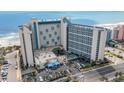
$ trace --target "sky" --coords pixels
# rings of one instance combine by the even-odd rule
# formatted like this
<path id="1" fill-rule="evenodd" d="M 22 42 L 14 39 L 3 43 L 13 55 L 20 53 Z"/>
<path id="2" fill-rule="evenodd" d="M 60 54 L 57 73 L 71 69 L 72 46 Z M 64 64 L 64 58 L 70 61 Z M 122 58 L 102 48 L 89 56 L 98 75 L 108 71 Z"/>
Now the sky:
<path id="1" fill-rule="evenodd" d="M 62 12 L 58 11 L 50 11 L 42 12 L 44 11 L 39 12 L 31 11 L 33 12 L 15 11 L 5 11 L 7 12 L 1 11 L 0 14 L 0 36 L 1 34 L 12 33 L 17 32 L 18 26 L 27 22 L 33 17 L 35 17 L 39 19 L 39 20 L 42 19 L 47 18 L 45 19 L 50 18 L 59 18 L 61 16 L 65 16 L 70 17 L 72 22 L 75 23 L 83 24 L 88 25 L 105 24 L 111 24 L 115 23 L 124 22 L 124 12 L 114 12 L 110 11 L 106 12 L 100 11 L 91 11 L 93 12 L 89 11 L 66 11 L 68 12 L 60 11 Z"/>

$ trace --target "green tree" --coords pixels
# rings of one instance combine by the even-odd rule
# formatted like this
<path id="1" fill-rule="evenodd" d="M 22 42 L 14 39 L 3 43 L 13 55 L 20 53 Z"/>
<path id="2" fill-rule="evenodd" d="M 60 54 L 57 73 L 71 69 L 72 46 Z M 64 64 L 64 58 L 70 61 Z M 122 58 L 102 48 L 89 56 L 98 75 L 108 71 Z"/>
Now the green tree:
<path id="1" fill-rule="evenodd" d="M 70 81 L 72 80 L 71 76 L 67 76 L 67 80 Z"/>
<path id="2" fill-rule="evenodd" d="M 104 76 L 103 75 L 100 79 L 101 81 L 105 81 L 108 82 L 108 78 Z"/>
<path id="3" fill-rule="evenodd" d="M 4 64 L 2 63 L 4 62 L 0 60 L 0 65 Z"/>
<path id="4" fill-rule="evenodd" d="M 5 59 L 3 56 L 1 58 L 0 56 L 0 60 L 4 61 Z"/>
<path id="5" fill-rule="evenodd" d="M 118 79 L 119 74 L 117 71 L 115 74 L 116 79 L 117 77 Z"/>
<path id="6" fill-rule="evenodd" d="M 120 72 L 118 73 L 120 78 L 121 76 L 122 78 L 122 74 L 124 73 Z"/>
<path id="7" fill-rule="evenodd" d="M 91 65 L 94 66 L 96 65 L 96 61 L 91 60 Z"/>
<path id="8" fill-rule="evenodd" d="M 87 64 L 86 63 L 85 68 L 90 68 L 91 66 L 91 64 Z"/>

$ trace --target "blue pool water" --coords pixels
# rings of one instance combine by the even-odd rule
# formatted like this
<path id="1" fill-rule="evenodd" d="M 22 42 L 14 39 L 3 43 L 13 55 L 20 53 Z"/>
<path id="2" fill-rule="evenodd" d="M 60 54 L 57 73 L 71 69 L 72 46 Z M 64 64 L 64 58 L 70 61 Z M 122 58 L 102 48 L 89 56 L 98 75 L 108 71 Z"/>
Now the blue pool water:
<path id="1" fill-rule="evenodd" d="M 56 59 L 52 59 L 54 60 L 50 60 L 50 64 L 49 62 L 47 66 L 49 68 L 52 68 L 60 65 L 60 62 Z"/>

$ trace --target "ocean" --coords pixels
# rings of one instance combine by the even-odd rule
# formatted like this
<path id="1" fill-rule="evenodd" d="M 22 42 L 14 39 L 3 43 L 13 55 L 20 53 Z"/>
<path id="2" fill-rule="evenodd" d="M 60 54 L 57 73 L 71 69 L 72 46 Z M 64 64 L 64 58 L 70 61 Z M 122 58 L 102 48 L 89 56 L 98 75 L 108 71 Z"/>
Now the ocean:
<path id="1" fill-rule="evenodd" d="M 14 32 L 6 32 L 8 33 L 0 34 L 0 47 L 3 47 L 16 45 L 20 45 L 19 34 L 20 33 Z"/>
<path id="2" fill-rule="evenodd" d="M 89 25 L 104 24 L 116 23 L 120 22 L 124 22 L 124 12 L 103 12 L 97 11 L 99 12 L 91 11 L 93 12 L 89 11 L 77 11 L 79 12 L 72 11 L 68 12 L 70 11 L 65 12 L 63 11 L 64 12 L 56 11 L 49 11 L 45 12 L 41 11 L 37 12 L 33 11 L 31 12 L 27 12 L 19 11 L 21 12 L 15 11 L 10 11 L 6 12 L 2 11 L 0 13 L 0 46 L 4 45 L 19 44 L 19 35 L 17 30 L 19 25 L 21 25 L 27 22 L 33 17 L 35 17 L 39 19 L 51 19 L 60 18 L 62 16 L 70 17 L 71 18 L 71 22 L 85 25 Z"/>

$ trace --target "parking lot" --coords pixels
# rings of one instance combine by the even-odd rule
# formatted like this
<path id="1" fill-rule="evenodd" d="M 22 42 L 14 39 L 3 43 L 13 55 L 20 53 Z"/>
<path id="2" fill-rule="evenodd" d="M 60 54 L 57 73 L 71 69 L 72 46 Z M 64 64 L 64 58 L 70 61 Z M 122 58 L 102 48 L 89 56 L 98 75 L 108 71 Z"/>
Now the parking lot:
<path id="1" fill-rule="evenodd" d="M 115 48 L 112 48 L 112 47 L 106 47 L 105 58 L 109 59 L 110 61 L 114 62 L 115 64 L 121 64 L 124 63 L 123 57 L 124 58 L 124 52 Z M 113 56 L 115 54 L 115 55 L 119 55 L 119 56 Z M 109 52 L 108 52 L 109 51 Z M 111 53 L 112 53 L 112 54 Z M 112 55 L 113 54 L 113 55 Z"/>
<path id="2" fill-rule="evenodd" d="M 9 62 L 5 62 L 1 67 L 0 73 L 1 81 L 2 82 L 6 82 L 7 80 L 8 73 L 8 69 L 10 64 L 7 63 Z"/>
<path id="3" fill-rule="evenodd" d="M 38 74 L 36 77 L 37 78 L 37 81 L 52 81 L 63 77 L 65 77 L 71 73 L 68 71 L 68 68 L 65 65 L 61 65 L 61 66 L 55 69 L 48 69 L 48 68 L 46 68 L 39 73 Z M 41 78 L 43 78 L 41 79 Z M 44 79 L 42 80 L 42 79 Z"/>
<path id="4" fill-rule="evenodd" d="M 33 76 L 29 74 L 24 76 L 23 75 L 23 80 L 26 81 L 33 82 L 31 81 L 44 82 L 55 81 L 67 77 L 71 75 L 73 75 L 82 71 L 82 70 L 88 62 L 86 59 L 80 58 L 79 57 L 79 56 L 74 54 L 65 52 L 66 53 L 59 55 L 60 54 L 56 54 L 57 56 L 52 58 L 51 59 L 51 55 L 50 58 L 49 55 L 55 54 L 53 52 L 52 54 L 52 50 L 51 52 L 45 52 L 45 53 L 45 57 L 47 58 L 46 63 L 44 60 L 41 60 L 45 62 L 39 62 L 41 63 L 45 63 L 43 64 L 42 65 L 43 68 L 37 69 L 37 71 L 36 76 Z M 42 54 L 43 57 L 43 52 L 41 53 L 40 51 L 39 54 L 40 52 L 39 59 Z M 47 56 L 48 54 L 48 57 L 46 56 L 46 54 Z"/>
<path id="5" fill-rule="evenodd" d="M 70 61 L 65 63 L 63 61 L 63 64 L 57 68 L 55 69 L 51 69 L 47 68 L 43 69 L 40 73 L 37 74 L 36 78 L 39 83 L 40 81 L 43 82 L 43 81 L 48 82 L 46 81 L 50 82 L 48 81 L 53 81 L 58 79 L 66 77 L 70 75 L 73 75 L 82 71 L 80 70 L 83 69 L 84 65 L 82 61 L 77 59 L 77 60 Z"/>

